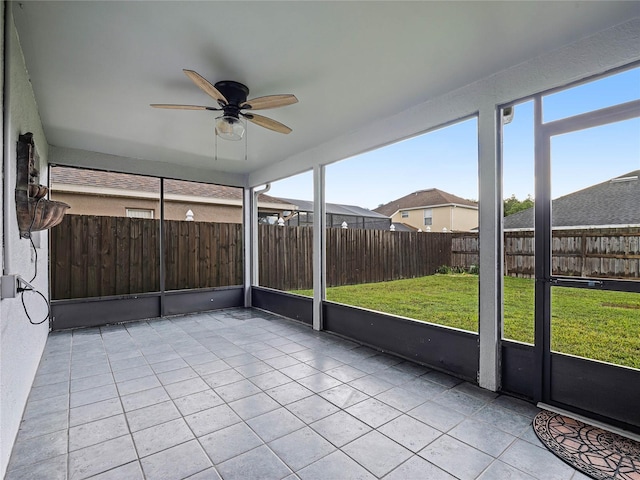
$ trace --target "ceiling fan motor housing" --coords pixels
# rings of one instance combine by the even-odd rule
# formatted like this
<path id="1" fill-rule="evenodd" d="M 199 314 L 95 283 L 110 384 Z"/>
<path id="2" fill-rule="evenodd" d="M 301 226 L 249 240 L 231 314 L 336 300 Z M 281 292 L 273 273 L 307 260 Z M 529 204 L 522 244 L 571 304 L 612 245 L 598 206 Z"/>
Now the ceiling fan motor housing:
<path id="1" fill-rule="evenodd" d="M 240 105 L 246 101 L 249 94 L 249 88 L 242 83 L 226 80 L 217 82 L 214 86 L 227 99 L 228 103 L 227 105 L 221 103 L 221 107 L 222 107 L 226 116 L 231 116 L 235 118 L 239 118 L 240 109 Z"/>

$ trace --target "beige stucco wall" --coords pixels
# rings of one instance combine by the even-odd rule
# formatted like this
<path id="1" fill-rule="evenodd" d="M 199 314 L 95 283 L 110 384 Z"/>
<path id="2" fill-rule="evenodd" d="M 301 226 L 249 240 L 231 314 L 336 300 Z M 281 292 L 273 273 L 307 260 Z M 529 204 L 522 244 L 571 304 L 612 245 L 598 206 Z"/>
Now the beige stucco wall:
<path id="1" fill-rule="evenodd" d="M 84 215 L 117 216 L 126 216 L 126 208 L 154 210 L 154 218 L 158 219 L 160 215 L 160 209 L 159 200 L 140 198 L 117 197 L 102 195 L 90 195 L 51 191 L 51 198 L 68 204 L 72 207 L 67 211 L 71 214 Z M 194 214 L 194 220 L 199 221 L 226 223 L 242 223 L 242 207 L 233 205 L 215 205 L 167 200 L 165 204 L 165 219 L 170 220 L 185 220 L 186 212 L 190 209 Z"/>
<path id="2" fill-rule="evenodd" d="M 165 218 L 169 220 L 185 220 L 186 213 L 190 208 L 193 213 L 195 221 L 213 222 L 222 223 L 242 223 L 242 206 L 218 205 L 207 205 L 182 202 L 175 202 L 167 201 L 165 204 Z"/>
<path id="3" fill-rule="evenodd" d="M 451 213 L 452 207 L 440 207 L 436 208 L 432 208 L 432 217 L 433 219 L 431 227 L 431 232 L 442 232 L 445 227 L 447 231 L 451 231 Z M 425 230 L 426 226 L 422 228 Z"/>
<path id="4" fill-rule="evenodd" d="M 436 232 L 440 232 L 445 228 L 449 231 L 469 231 L 478 226 L 478 210 L 454 206 L 432 207 L 432 220 L 431 231 Z M 427 226 L 424 225 L 424 208 L 407 210 L 409 217 L 402 218 L 402 210 L 396 213 L 392 218 L 392 223 L 403 223 L 411 226 L 417 229 L 426 230 Z"/>
<path id="5" fill-rule="evenodd" d="M 417 210 L 408 210 L 408 217 L 404 218 L 402 216 L 401 211 L 395 213 L 392 217 L 392 223 L 403 223 L 411 226 L 415 228 L 424 230 L 423 209 Z"/>
<path id="6" fill-rule="evenodd" d="M 453 223 L 450 228 L 455 231 L 469 231 L 478 227 L 479 226 L 478 211 L 477 209 L 472 209 L 460 207 L 455 207 L 452 213 Z"/>

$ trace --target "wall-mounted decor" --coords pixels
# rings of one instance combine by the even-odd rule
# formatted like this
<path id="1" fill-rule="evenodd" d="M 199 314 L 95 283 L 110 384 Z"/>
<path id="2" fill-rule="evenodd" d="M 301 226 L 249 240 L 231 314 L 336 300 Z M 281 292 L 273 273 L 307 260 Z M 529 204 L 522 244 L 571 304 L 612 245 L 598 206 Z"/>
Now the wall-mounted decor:
<path id="1" fill-rule="evenodd" d="M 36 158 L 33 134 L 29 132 L 19 136 L 17 148 L 17 166 L 16 189 L 15 195 L 17 218 L 20 236 L 24 238 L 30 238 L 32 232 L 48 229 L 60 223 L 66 211 L 70 206 L 66 203 L 49 200 L 45 198 L 48 192 L 48 187 L 39 184 L 39 171 L 35 168 Z"/>

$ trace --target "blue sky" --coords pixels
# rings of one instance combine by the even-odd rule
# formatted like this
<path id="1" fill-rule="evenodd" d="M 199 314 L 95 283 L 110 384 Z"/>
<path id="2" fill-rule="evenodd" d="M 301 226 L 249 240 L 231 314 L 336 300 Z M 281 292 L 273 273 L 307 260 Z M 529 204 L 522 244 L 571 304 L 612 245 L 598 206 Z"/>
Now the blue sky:
<path id="1" fill-rule="evenodd" d="M 356 205 L 371 209 L 417 190 L 437 188 L 464 198 L 478 199 L 477 119 L 473 118 L 423 135 L 329 165 L 326 169 L 326 202 Z M 556 137 L 552 140 L 552 196 L 555 198 L 640 168 L 640 118 L 624 122 Z M 543 104 L 545 121 L 551 121 L 640 98 L 640 68 L 625 72 L 545 97 Z M 531 101 L 516 106 L 514 120 L 504 128 L 504 197 L 514 194 L 521 199 L 534 194 L 533 159 L 533 106 Z M 312 173 L 307 172 L 296 176 L 273 183 L 269 195 L 310 200 L 313 196 Z"/>

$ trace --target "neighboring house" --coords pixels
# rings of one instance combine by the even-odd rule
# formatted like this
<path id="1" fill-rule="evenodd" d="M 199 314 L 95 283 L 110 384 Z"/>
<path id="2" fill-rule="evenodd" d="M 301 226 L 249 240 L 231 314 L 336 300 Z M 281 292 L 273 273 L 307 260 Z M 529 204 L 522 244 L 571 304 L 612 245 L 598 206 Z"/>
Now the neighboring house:
<path id="1" fill-rule="evenodd" d="M 432 187 L 431 189 L 417 191 L 374 209 L 375 212 L 391 217 L 391 221 L 395 224 L 403 224 L 424 231 L 441 232 L 445 230 L 449 232 L 454 231 L 470 231 L 478 225 L 478 206 L 477 202 L 465 199 Z"/>
<path id="2" fill-rule="evenodd" d="M 347 228 L 358 229 L 390 230 L 391 221 L 389 217 L 374 211 L 369 210 L 361 207 L 349 205 L 326 203 L 325 205 L 327 220 L 326 218 L 327 227 L 341 228 L 346 221 Z M 289 226 L 313 226 L 313 201 L 283 198 L 278 199 L 284 203 L 294 204 L 295 210 L 285 213 L 284 219 Z M 272 217 L 268 223 L 275 223 L 278 219 Z"/>
<path id="3" fill-rule="evenodd" d="M 562 229 L 607 228 L 640 227 L 640 170 L 636 170 L 556 199 L 552 201 L 552 227 Z M 508 216 L 504 218 L 504 230 L 532 230 L 534 223 L 534 207 Z"/>
<path id="4" fill-rule="evenodd" d="M 150 218 L 160 218 L 160 179 L 151 177 L 56 166 L 51 168 L 51 184 L 50 199 L 64 202 L 70 205 L 69 214 Z M 242 188 L 174 180 L 164 180 L 165 198 L 165 220 L 185 220 L 190 210 L 195 221 L 226 223 L 242 223 Z M 294 210 L 294 206 L 272 197 L 262 194 L 258 198 L 259 215 L 282 215 L 282 212 Z"/>

